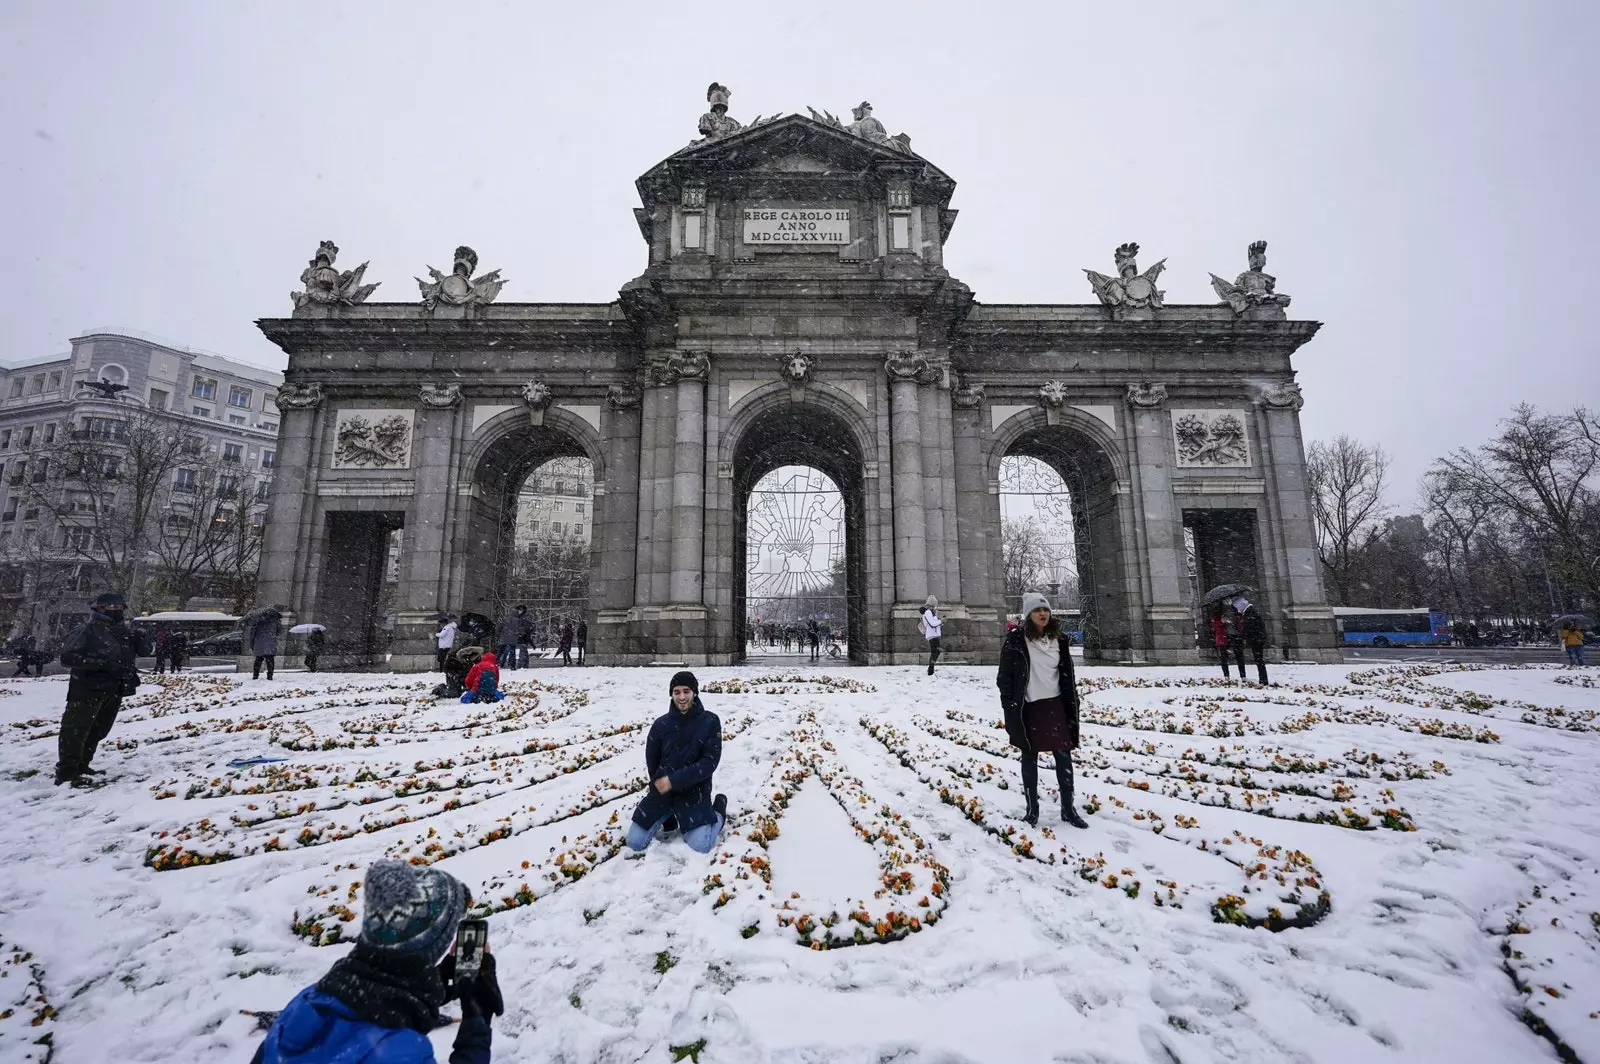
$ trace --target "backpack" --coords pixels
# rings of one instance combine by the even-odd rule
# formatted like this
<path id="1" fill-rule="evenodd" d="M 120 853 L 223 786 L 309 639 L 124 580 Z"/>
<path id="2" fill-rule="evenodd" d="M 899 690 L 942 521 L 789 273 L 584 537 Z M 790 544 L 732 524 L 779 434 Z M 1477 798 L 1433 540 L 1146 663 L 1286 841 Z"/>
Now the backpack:
<path id="1" fill-rule="evenodd" d="M 475 691 L 477 701 L 497 701 L 497 672 L 489 668 L 483 668 L 480 672 Z"/>

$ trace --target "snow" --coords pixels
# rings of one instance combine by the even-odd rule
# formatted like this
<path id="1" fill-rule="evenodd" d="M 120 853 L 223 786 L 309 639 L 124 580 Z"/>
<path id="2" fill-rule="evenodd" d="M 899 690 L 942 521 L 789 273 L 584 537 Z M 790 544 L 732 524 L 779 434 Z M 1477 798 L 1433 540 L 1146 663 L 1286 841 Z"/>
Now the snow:
<path id="1" fill-rule="evenodd" d="M 496 1061 L 665 1061 L 703 1039 L 700 1061 L 1282 1062 L 1555 1060 L 1557 1039 L 1583 1060 L 1600 1060 L 1600 697 L 1588 674 L 1555 668 L 1288 666 L 1273 671 L 1279 687 L 1223 686 L 1212 670 L 1081 668 L 1085 726 L 1076 784 L 1088 831 L 1060 824 L 1047 755 L 1045 816 L 1037 830 L 1022 824 L 1017 765 L 999 727 L 992 668 L 853 668 L 828 664 L 696 669 L 726 737 L 716 788 L 730 795 L 730 831 L 709 857 L 670 839 L 635 857 L 620 842 L 643 781 L 643 727 L 666 707 L 667 670 L 591 668 L 507 673 L 508 702 L 472 707 L 427 697 L 437 677 L 283 673 L 271 683 L 217 673 L 185 675 L 131 697 L 98 760 L 111 782 L 88 792 L 50 786 L 62 679 L 0 682 L 0 869 L 0 1058 L 60 1061 L 247 1060 L 260 1036 L 243 1010 L 276 1009 L 327 969 L 358 926 L 362 869 L 383 854 L 434 862 L 464 880 L 487 912 L 509 1009 L 496 1028 Z M 265 755 L 289 761 L 231 770 L 227 761 Z M 452 1033 L 434 1035 L 442 1061 Z"/>

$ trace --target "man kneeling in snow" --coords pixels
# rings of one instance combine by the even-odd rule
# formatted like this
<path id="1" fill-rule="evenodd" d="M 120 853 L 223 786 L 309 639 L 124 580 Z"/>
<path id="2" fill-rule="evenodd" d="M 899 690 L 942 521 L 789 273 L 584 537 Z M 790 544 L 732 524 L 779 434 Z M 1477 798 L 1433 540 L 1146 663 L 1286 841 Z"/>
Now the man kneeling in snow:
<path id="1" fill-rule="evenodd" d="M 721 758 L 720 720 L 704 708 L 698 696 L 698 682 L 692 672 L 680 671 L 671 678 L 671 709 L 653 723 L 646 745 L 646 762 L 652 784 L 635 812 L 627 834 L 627 845 L 637 852 L 645 849 L 670 818 L 675 818 L 685 841 L 692 849 L 705 854 L 712 849 L 726 819 L 726 795 L 713 795 L 712 778 Z"/>

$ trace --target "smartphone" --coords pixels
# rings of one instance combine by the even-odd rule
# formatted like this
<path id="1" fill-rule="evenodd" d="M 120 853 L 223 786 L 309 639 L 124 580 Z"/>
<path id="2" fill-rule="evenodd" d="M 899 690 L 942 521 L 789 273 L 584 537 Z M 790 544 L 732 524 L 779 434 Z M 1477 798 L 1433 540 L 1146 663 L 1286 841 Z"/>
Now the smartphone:
<path id="1" fill-rule="evenodd" d="M 455 971 L 457 979 L 476 977 L 481 969 L 483 956 L 487 946 L 487 921 L 480 919 L 465 919 L 459 923 L 455 943 Z"/>

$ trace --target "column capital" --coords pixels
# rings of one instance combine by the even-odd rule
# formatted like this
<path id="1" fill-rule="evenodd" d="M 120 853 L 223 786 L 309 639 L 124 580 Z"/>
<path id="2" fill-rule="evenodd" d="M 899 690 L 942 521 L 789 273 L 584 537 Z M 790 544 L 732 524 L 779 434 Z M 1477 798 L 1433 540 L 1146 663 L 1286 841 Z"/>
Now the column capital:
<path id="1" fill-rule="evenodd" d="M 963 376 L 952 391 L 952 402 L 955 407 L 963 409 L 975 409 L 981 406 L 985 396 L 984 384 L 980 382 L 970 382 Z"/>
<path id="2" fill-rule="evenodd" d="M 704 352 L 688 350 L 676 350 L 667 355 L 665 359 L 652 364 L 650 368 L 650 384 L 660 387 L 669 386 L 685 380 L 706 380 L 709 376 L 709 356 Z"/>
<path id="3" fill-rule="evenodd" d="M 939 367 L 930 362 L 924 354 L 915 350 L 901 350 L 890 354 L 884 362 L 885 370 L 891 381 L 898 383 L 909 383 L 918 385 L 935 383 L 942 375 Z"/>
<path id="4" fill-rule="evenodd" d="M 282 409 L 310 409 L 320 405 L 324 397 L 321 383 L 287 383 L 277 391 L 276 405 Z"/>
<path id="5" fill-rule="evenodd" d="M 460 383 L 448 383 L 438 384 L 424 381 L 419 387 L 419 399 L 425 408 L 449 409 L 459 405 L 462 399 L 462 391 Z"/>
<path id="6" fill-rule="evenodd" d="M 1300 386 L 1293 382 L 1281 382 L 1259 390 L 1254 401 L 1256 406 L 1271 409 L 1283 409 L 1298 411 L 1303 408 L 1304 402 Z"/>

